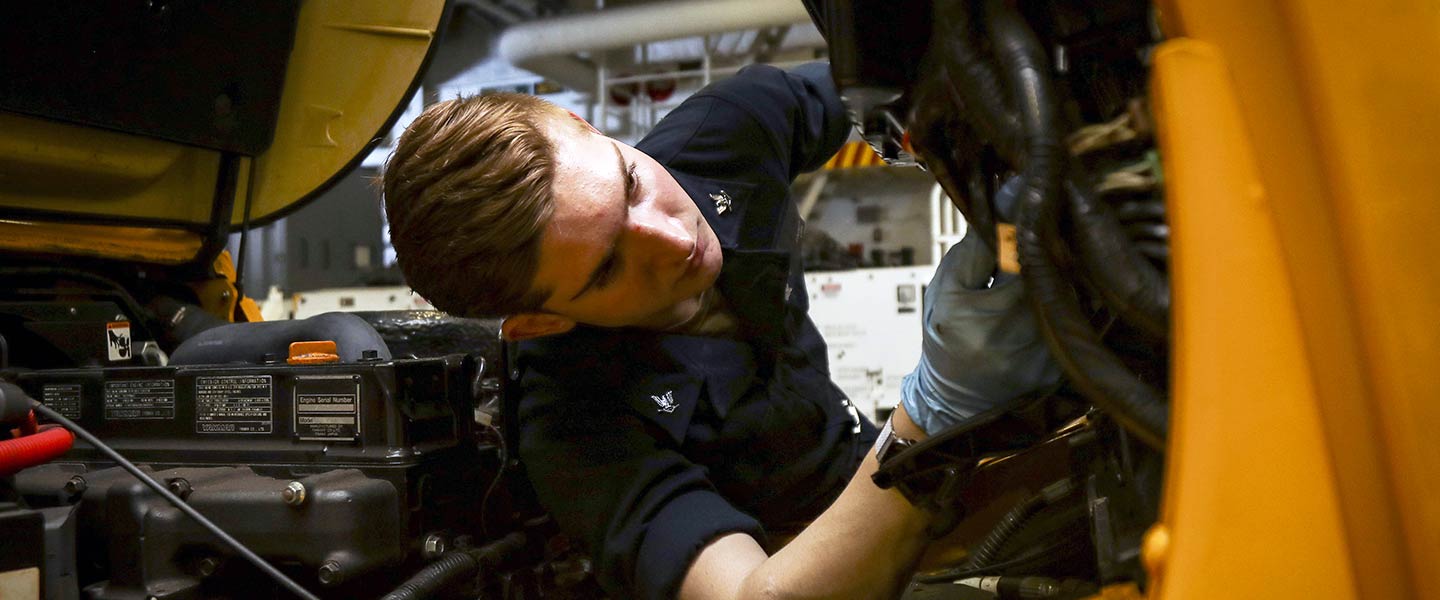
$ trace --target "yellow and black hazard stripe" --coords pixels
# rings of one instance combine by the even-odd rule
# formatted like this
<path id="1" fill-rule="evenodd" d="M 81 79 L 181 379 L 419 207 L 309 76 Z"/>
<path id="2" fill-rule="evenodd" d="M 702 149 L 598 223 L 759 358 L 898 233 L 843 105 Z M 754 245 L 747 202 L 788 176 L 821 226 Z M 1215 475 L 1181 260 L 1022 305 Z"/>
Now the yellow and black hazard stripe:
<path id="1" fill-rule="evenodd" d="M 860 168 L 879 166 L 886 166 L 884 161 L 866 142 L 861 141 L 857 142 L 848 142 L 824 165 L 823 169 L 830 170 Z"/>

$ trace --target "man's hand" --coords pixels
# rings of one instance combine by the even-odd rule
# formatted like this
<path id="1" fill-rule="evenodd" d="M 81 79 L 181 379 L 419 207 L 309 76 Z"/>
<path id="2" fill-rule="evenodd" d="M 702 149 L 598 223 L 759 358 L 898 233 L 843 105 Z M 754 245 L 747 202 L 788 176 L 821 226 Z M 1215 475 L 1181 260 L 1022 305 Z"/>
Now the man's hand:
<path id="1" fill-rule="evenodd" d="M 924 296 L 923 356 L 916 368 L 902 383 L 902 402 L 910 417 L 930 435 L 1004 402 L 1050 388 L 1059 382 L 1061 371 L 1050 354 L 1025 299 L 1023 283 L 1020 276 L 997 271 L 995 254 L 972 232 L 947 251 Z M 1014 180 L 1002 188 L 996 205 L 1007 204 L 1018 188 Z"/>

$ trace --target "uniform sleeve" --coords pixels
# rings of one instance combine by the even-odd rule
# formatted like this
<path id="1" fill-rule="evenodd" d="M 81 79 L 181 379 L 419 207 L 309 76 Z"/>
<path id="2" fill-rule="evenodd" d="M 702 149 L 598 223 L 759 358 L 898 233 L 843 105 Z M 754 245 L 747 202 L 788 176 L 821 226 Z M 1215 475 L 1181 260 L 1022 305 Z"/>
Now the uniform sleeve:
<path id="1" fill-rule="evenodd" d="M 648 152 L 662 151 L 651 155 L 661 162 L 687 171 L 722 176 L 736 173 L 715 173 L 714 169 L 728 166 L 735 170 L 760 168 L 787 182 L 801 173 L 819 168 L 835 154 L 848 138 L 850 125 L 826 63 L 811 63 L 786 71 L 767 65 L 751 65 L 733 76 L 700 90 L 663 120 L 637 147 Z"/>
<path id="2" fill-rule="evenodd" d="M 566 534 L 583 541 L 592 556 L 600 584 L 614 597 L 657 599 L 675 598 L 686 572 L 701 548 L 724 533 L 743 532 L 763 540 L 763 529 L 755 519 L 737 509 L 717 493 L 701 467 L 686 460 L 663 433 L 618 403 L 598 397 L 566 397 L 553 379 L 528 371 L 523 380 L 526 392 L 519 409 L 519 452 L 539 499 Z"/>

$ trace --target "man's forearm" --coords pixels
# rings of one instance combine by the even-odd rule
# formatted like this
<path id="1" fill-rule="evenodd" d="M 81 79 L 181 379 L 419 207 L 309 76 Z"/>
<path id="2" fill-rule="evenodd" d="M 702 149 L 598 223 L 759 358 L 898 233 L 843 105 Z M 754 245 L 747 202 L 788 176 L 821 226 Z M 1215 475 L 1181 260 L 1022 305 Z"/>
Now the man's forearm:
<path id="1" fill-rule="evenodd" d="M 930 515 L 909 503 L 898 491 L 879 489 L 870 478 L 879 464 L 871 451 L 838 499 L 804 531 L 775 555 L 766 558 L 756 542 L 742 533 L 720 539 L 703 549 L 685 580 L 681 595 L 684 600 L 812 598 L 896 598 L 929 540 L 924 533 Z M 924 434 L 906 417 L 898 413 L 894 425 L 903 437 L 918 437 Z"/>
<path id="2" fill-rule="evenodd" d="M 875 456 L 868 455 L 855 477 L 834 504 L 791 543 L 758 566 L 746 579 L 739 598 L 894 598 L 907 580 L 927 541 L 924 530 L 929 521 L 927 514 L 912 505 L 896 491 L 878 489 L 870 478 L 877 466 Z"/>

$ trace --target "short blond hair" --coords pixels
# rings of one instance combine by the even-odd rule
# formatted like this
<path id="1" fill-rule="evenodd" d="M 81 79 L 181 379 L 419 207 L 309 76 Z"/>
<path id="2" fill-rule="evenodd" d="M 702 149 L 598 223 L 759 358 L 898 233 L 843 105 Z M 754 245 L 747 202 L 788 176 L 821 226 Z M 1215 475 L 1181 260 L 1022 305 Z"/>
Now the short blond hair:
<path id="1" fill-rule="evenodd" d="M 539 240 L 553 213 L 554 145 L 546 135 L 546 126 L 569 120 L 566 111 L 533 96 L 505 93 L 453 99 L 430 106 L 407 128 L 385 166 L 382 185 L 391 238 L 407 283 L 437 308 L 461 317 L 496 317 L 538 310 L 551 291 L 532 287 L 539 260 Z"/>

